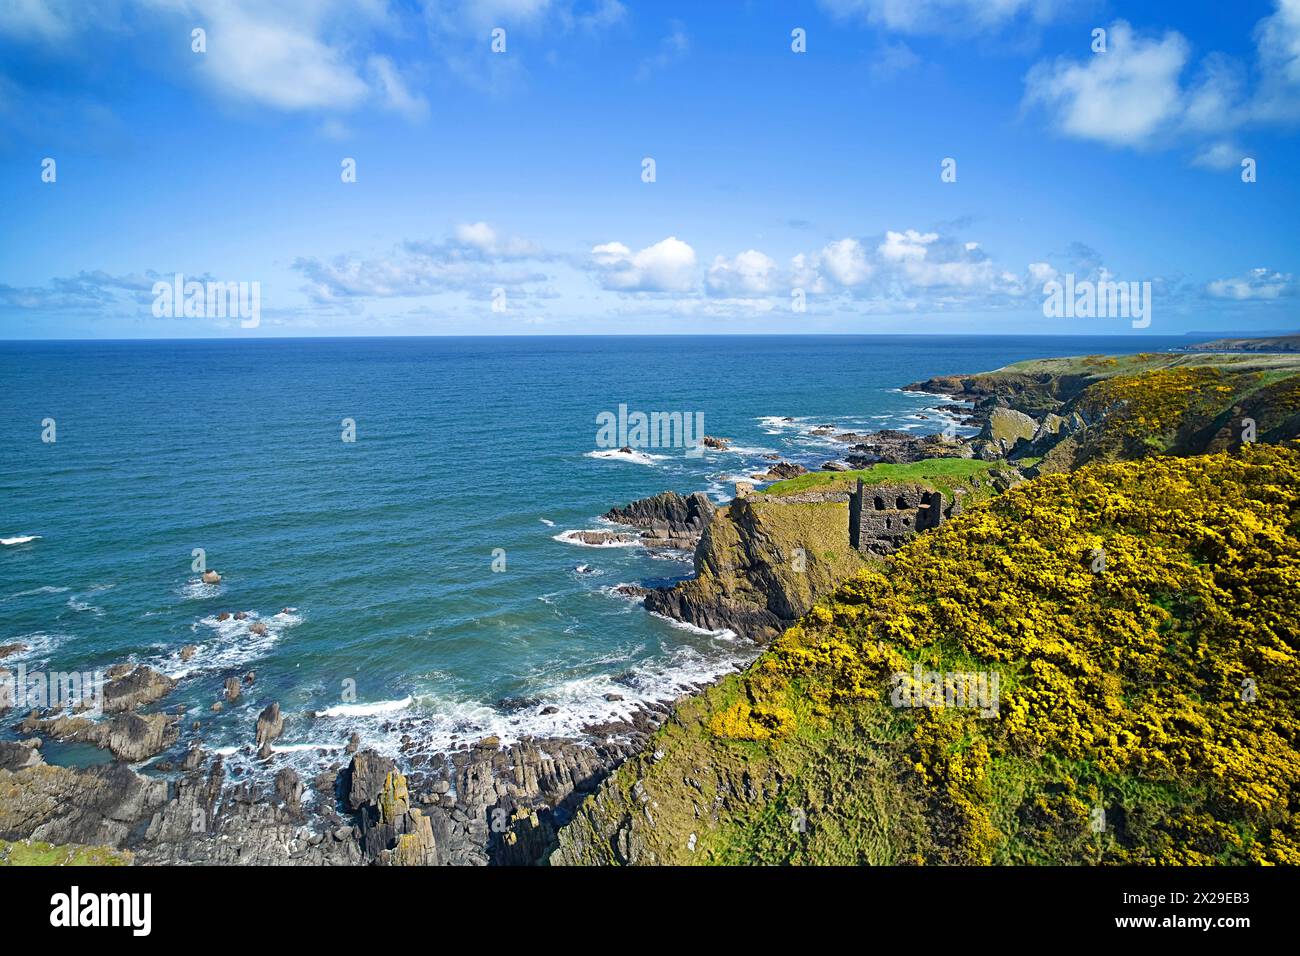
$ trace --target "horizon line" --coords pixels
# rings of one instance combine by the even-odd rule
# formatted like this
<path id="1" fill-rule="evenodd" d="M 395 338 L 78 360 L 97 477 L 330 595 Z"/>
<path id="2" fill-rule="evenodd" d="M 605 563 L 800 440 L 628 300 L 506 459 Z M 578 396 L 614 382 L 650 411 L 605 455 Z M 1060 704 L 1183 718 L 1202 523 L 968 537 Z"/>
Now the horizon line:
<path id="1" fill-rule="evenodd" d="M 1090 338 L 1104 337 L 1121 338 L 1235 338 L 1250 339 L 1300 335 L 1300 332 L 1270 331 L 1256 332 L 1226 331 L 1205 332 L 1192 330 L 1169 332 L 1143 331 L 1056 332 L 752 332 L 599 332 L 577 333 L 432 333 L 379 335 L 357 334 L 257 336 L 171 336 L 22 338 L 0 337 L 0 344 L 39 344 L 96 342 L 109 343 L 140 342 L 257 342 L 420 339 L 561 339 L 594 338 L 861 338 L 886 337 L 929 338 Z"/>

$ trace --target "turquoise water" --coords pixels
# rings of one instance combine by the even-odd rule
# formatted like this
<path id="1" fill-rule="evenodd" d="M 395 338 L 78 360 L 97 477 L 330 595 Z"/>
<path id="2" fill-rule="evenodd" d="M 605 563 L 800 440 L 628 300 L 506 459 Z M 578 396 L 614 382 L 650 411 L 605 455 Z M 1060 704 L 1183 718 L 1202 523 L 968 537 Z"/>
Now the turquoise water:
<path id="1" fill-rule="evenodd" d="M 483 735 L 572 734 L 593 720 L 626 713 L 639 700 L 663 700 L 750 659 L 755 651 L 735 635 L 702 633 L 655 618 L 608 590 L 620 582 L 667 582 L 689 573 L 691 565 L 631 548 L 586 548 L 555 540 L 564 530 L 601 527 L 596 518 L 612 506 L 667 489 L 729 497 L 730 481 L 766 467 L 771 451 L 816 469 L 837 448 L 805 431 L 827 421 L 846 429 L 905 428 L 921 433 L 943 429 L 937 398 L 900 393 L 898 386 L 933 375 L 984 370 L 1031 357 L 1158 350 L 1186 339 L 1086 338 L 786 337 L 782 336 L 0 343 L 0 538 L 40 537 L 0 548 L 0 643 L 23 641 L 27 668 L 86 669 L 127 659 L 145 662 L 183 680 L 170 702 L 187 704 L 208 745 L 230 749 L 251 743 L 256 712 L 278 699 L 289 720 L 282 745 L 309 763 L 317 746 L 340 746 L 352 730 L 391 750 L 406 731 L 434 750 Z M 633 410 L 703 412 L 706 433 L 732 438 L 734 449 L 691 459 L 682 449 L 657 450 L 649 463 L 596 458 L 596 416 L 623 403 Z M 210 714 L 225 677 L 255 669 L 257 682 L 233 708 Z M 190 568 L 197 547 L 224 579 L 205 587 Z M 45 418 L 55 419 L 57 442 L 41 442 Z M 220 611 L 249 611 L 249 620 L 217 622 Z M 342 441 L 344 418 L 355 420 L 356 442 Z M 247 629 L 254 618 L 268 625 L 261 638 Z M 192 661 L 179 660 L 186 644 L 200 645 Z"/>

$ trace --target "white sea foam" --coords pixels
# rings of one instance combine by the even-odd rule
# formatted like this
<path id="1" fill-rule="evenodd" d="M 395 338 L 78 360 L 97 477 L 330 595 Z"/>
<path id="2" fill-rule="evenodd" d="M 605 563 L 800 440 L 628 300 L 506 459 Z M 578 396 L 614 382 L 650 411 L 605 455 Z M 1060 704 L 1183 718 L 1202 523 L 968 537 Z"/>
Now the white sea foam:
<path id="1" fill-rule="evenodd" d="M 548 527 L 555 527 L 555 522 L 549 519 L 545 518 L 539 518 L 539 521 Z"/>
<path id="2" fill-rule="evenodd" d="M 14 546 L 29 543 L 39 539 L 43 536 L 37 535 L 24 535 L 19 536 L 0 538 L 0 545 L 7 546 Z"/>
<path id="3" fill-rule="evenodd" d="M 583 547 L 602 548 L 636 547 L 641 546 L 641 540 L 635 536 L 597 543 L 591 543 L 583 541 L 577 536 L 585 532 L 600 531 L 604 534 L 603 529 L 571 529 L 552 536 L 554 540 L 564 543 Z"/>
<path id="4" fill-rule="evenodd" d="M 201 578 L 195 578 L 187 581 L 177 589 L 178 595 L 185 600 L 202 600 L 219 596 L 224 590 L 223 583 L 211 584 L 204 583 Z"/>
<path id="5" fill-rule="evenodd" d="M 636 451 L 624 451 L 620 449 L 599 449 L 586 453 L 586 457 L 605 460 L 614 460 L 646 465 L 652 465 L 657 461 L 664 460 L 667 456 L 657 455 Z"/>
<path id="6" fill-rule="evenodd" d="M 629 601 L 635 604 L 639 604 L 644 602 L 644 595 L 629 593 L 618 589 L 636 586 L 629 582 L 622 582 L 615 585 L 600 587 L 600 592 L 619 599 Z"/>
<path id="7" fill-rule="evenodd" d="M 0 668 L 21 661 L 30 665 L 31 662 L 48 660 L 49 656 L 74 637 L 65 633 L 37 631 L 0 639 L 0 643 L 20 643 L 27 649 L 14 652 L 0 659 Z"/>
<path id="8" fill-rule="evenodd" d="M 192 625 L 192 630 L 198 634 L 200 627 L 208 629 L 210 636 L 196 643 L 197 648 L 189 660 L 182 660 L 180 648 L 174 648 L 157 660 L 154 665 L 168 676 L 177 679 L 199 672 L 240 668 L 264 656 L 281 638 L 285 631 L 303 622 L 302 617 L 287 610 L 263 619 L 252 611 L 242 621 L 232 617 L 220 622 L 214 614 L 206 617 Z M 257 620 L 266 625 L 266 633 L 259 635 L 250 629 Z"/>
<path id="9" fill-rule="evenodd" d="M 59 594 L 68 592 L 71 588 L 65 587 L 47 586 L 17 592 L 3 599 L 0 603 L 21 598 L 49 594 Z"/>
<path id="10" fill-rule="evenodd" d="M 736 633 L 730 629 L 711 629 L 703 628 L 688 622 L 678 620 L 656 612 L 651 612 L 651 616 L 664 621 L 676 628 L 688 631 L 695 634 L 723 639 L 731 640 L 737 637 Z"/>
<path id="11" fill-rule="evenodd" d="M 413 702 L 413 698 L 409 695 L 401 699 L 364 704 L 357 703 L 336 705 L 313 713 L 314 718 L 339 717 L 361 717 L 395 713 L 409 708 Z"/>
<path id="12" fill-rule="evenodd" d="M 75 612 L 87 612 L 92 613 L 97 617 L 102 617 L 104 613 L 103 609 L 84 600 L 92 595 L 112 589 L 114 585 L 96 585 L 83 593 L 70 595 L 65 605 Z"/>

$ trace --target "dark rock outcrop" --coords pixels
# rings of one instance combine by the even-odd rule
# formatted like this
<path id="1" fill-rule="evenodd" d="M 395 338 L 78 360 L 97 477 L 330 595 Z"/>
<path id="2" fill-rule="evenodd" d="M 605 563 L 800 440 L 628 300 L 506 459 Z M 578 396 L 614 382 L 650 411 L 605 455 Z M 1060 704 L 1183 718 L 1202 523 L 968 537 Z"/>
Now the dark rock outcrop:
<path id="1" fill-rule="evenodd" d="M 139 665 L 128 673 L 108 681 L 103 690 L 103 711 L 110 714 L 137 708 L 157 701 L 172 691 L 176 684 L 174 680 L 145 665 Z M 107 676 L 112 676 L 112 670 Z"/>
<path id="2" fill-rule="evenodd" d="M 658 495 L 632 502 L 628 505 L 612 509 L 603 516 L 606 520 L 645 529 L 641 536 L 641 542 L 650 547 L 668 547 L 688 550 L 694 547 L 700 536 L 713 519 L 717 509 L 705 494 L 698 492 L 683 496 L 671 490 Z"/>

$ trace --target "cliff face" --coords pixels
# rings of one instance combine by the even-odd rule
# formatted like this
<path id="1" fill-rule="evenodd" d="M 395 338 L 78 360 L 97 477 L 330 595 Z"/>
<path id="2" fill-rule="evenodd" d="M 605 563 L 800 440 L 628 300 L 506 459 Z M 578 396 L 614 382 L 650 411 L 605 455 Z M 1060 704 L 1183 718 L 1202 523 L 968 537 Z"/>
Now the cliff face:
<path id="1" fill-rule="evenodd" d="M 1300 863 L 1300 637 L 1292 606 L 1300 566 L 1300 450 L 1254 445 L 1218 455 L 1098 464 L 1029 481 L 913 540 L 883 568 L 868 567 L 785 632 L 751 668 L 682 703 L 642 753 L 624 762 L 560 833 L 554 864 L 769 863 L 1025 863 Z M 964 679 L 967 695 L 951 692 Z"/>
<path id="2" fill-rule="evenodd" d="M 719 515 L 697 554 L 697 579 L 655 597 L 659 607 L 707 626 L 752 626 L 780 635 L 752 667 L 681 703 L 644 751 L 621 765 L 561 831 L 552 864 L 842 863 L 1300 863 L 1300 637 L 1291 605 L 1300 575 L 1300 362 L 1288 356 L 1137 355 L 1032 362 L 981 375 L 929 380 L 912 387 L 973 399 L 987 435 L 1019 470 L 967 477 L 967 505 L 1003 493 L 912 540 L 883 563 L 867 563 L 830 595 L 793 589 L 760 542 L 783 514 L 757 498 Z M 802 485 L 828 496 L 838 477 L 806 476 Z M 778 609 L 806 610 L 792 625 Z M 1019 427 L 996 434 L 1003 419 Z"/>
<path id="3" fill-rule="evenodd" d="M 717 513 L 702 535 L 694 554 L 695 577 L 670 589 L 652 590 L 646 597 L 646 609 L 711 630 L 726 628 L 763 643 L 769 641 L 811 607 L 814 601 L 862 565 L 864 558 L 848 546 L 848 496 L 839 495 L 827 500 L 799 502 L 769 501 L 761 497 L 739 498 Z"/>

